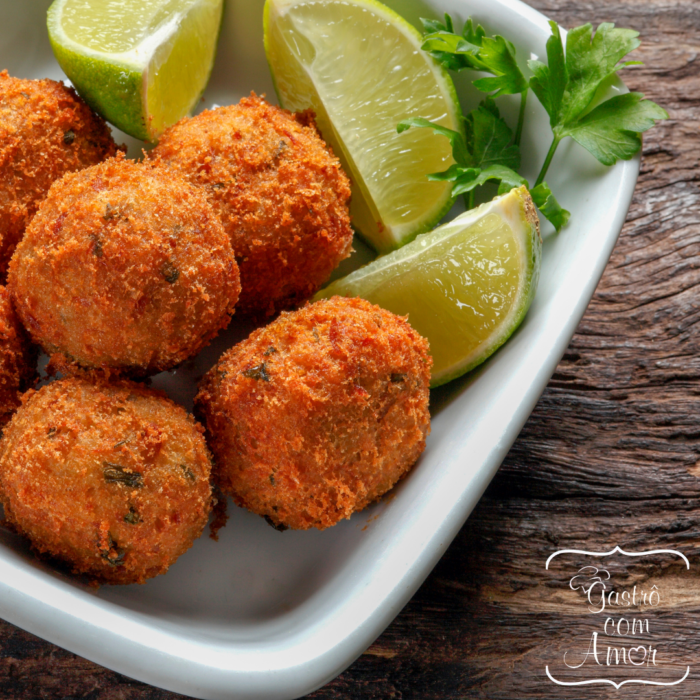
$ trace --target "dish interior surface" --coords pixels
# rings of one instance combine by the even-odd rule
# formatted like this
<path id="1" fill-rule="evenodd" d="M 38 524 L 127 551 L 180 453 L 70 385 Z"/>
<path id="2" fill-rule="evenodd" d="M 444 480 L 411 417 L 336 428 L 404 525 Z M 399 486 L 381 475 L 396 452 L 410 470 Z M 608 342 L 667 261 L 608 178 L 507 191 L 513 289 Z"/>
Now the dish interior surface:
<path id="1" fill-rule="evenodd" d="M 574 143 L 563 143 L 547 175 L 561 203 L 572 211 L 571 223 L 558 237 L 546 226 L 540 287 L 523 326 L 484 367 L 431 393 L 433 426 L 426 450 L 413 472 L 386 499 L 325 532 L 276 532 L 260 518 L 229 504 L 230 519 L 217 544 L 204 535 L 166 574 L 140 586 L 92 588 L 34 559 L 26 543 L 8 532 L 0 532 L 0 615 L 9 621 L 81 655 L 127 675 L 183 694 L 204 698 L 293 698 L 311 691 L 340 673 L 375 639 L 409 599 L 439 559 L 488 485 L 550 378 L 588 304 L 623 223 L 632 195 L 639 165 L 638 159 L 606 169 Z M 262 0 L 236 0 L 227 2 L 216 64 L 200 107 L 235 103 L 253 90 L 276 102 L 262 44 Z M 420 16 L 441 18 L 448 11 L 459 26 L 471 14 L 490 31 L 514 39 L 521 59 L 542 55 L 549 30 L 545 17 L 516 0 L 391 0 L 387 3 L 415 24 Z M 0 66 L 16 77 L 65 79 L 49 47 L 45 24 L 46 1 L 0 0 L 6 21 L 0 37 Z M 237 325 L 233 326 L 193 361 L 152 381 L 190 409 L 196 381 L 227 348 L 251 330 Z M 535 97 L 529 98 L 522 162 L 540 164 L 549 145 L 548 119 Z M 481 99 L 469 86 L 470 74 L 455 80 L 465 111 Z M 334 276 L 345 274 L 372 257 L 358 240 L 357 252 Z M 144 145 L 117 132 L 116 142 L 126 141 L 133 157 Z M 503 111 L 513 124 L 518 104 L 513 99 Z M 523 169 L 532 182 L 536 174 L 535 165 Z"/>

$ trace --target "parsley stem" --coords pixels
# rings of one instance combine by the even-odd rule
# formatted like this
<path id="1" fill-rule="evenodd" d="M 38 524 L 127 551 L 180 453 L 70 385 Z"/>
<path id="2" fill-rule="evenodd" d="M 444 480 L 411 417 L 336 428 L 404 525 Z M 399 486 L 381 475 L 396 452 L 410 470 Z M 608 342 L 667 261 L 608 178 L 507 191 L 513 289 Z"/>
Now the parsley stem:
<path id="1" fill-rule="evenodd" d="M 524 123 L 525 111 L 527 101 L 528 91 L 527 87 L 521 94 L 521 98 L 519 114 L 518 119 L 514 140 L 514 144 L 519 146 L 521 141 L 522 132 Z"/>
<path id="2" fill-rule="evenodd" d="M 473 189 L 464 195 L 464 199 L 466 210 L 470 210 L 474 208 L 475 204 L 475 190 Z"/>
<path id="3" fill-rule="evenodd" d="M 545 177 L 559 143 L 561 139 L 561 137 L 555 134 L 551 145 L 541 170 L 539 174 L 535 183 L 534 187 L 536 187 L 542 183 Z"/>

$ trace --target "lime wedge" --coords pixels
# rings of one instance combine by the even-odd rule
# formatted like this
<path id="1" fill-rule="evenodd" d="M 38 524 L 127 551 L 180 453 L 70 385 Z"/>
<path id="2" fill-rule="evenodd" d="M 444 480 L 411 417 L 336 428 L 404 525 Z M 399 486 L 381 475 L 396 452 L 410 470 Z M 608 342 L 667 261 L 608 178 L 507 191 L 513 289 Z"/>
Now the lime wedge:
<path id="1" fill-rule="evenodd" d="M 536 211 L 527 190 L 523 186 L 462 215 L 396 251 L 380 258 L 330 285 L 316 295 L 315 299 L 336 295 L 361 297 L 399 315 L 407 315 L 411 326 L 429 340 L 434 363 L 430 386 L 441 385 L 467 372 L 485 360 L 507 340 L 523 319 L 535 294 L 539 276 L 542 243 Z"/>
<path id="2" fill-rule="evenodd" d="M 281 105 L 295 112 L 313 108 L 321 135 L 331 144 L 353 183 L 351 210 L 353 224 L 369 244 L 382 253 L 392 250 L 413 239 L 417 234 L 431 229 L 451 206 L 451 183 L 427 181 L 426 175 L 447 169 L 453 162 L 448 141 L 429 130 L 416 129 L 397 135 L 396 126 L 403 118 L 422 117 L 457 131 L 463 131 L 461 112 L 452 81 L 440 65 L 421 49 L 421 34 L 398 15 L 375 0 L 266 0 L 264 19 L 266 52 Z"/>
<path id="3" fill-rule="evenodd" d="M 59 64 L 85 101 L 107 120 L 127 133 L 141 139 L 153 141 L 167 128 L 192 110 L 204 90 L 212 68 L 224 0 L 55 0 L 48 11 L 49 38 Z"/>

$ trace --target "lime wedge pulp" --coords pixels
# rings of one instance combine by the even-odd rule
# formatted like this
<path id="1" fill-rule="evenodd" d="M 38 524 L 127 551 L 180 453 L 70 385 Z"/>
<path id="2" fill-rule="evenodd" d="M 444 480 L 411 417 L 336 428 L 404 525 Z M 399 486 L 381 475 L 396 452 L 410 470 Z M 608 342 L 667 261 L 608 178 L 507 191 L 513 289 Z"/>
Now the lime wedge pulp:
<path id="1" fill-rule="evenodd" d="M 421 49 L 421 35 L 396 13 L 374 0 L 266 0 L 264 19 L 266 52 L 281 105 L 295 112 L 313 108 L 321 135 L 330 143 L 353 183 L 351 210 L 353 224 L 367 242 L 380 252 L 390 251 L 413 239 L 417 234 L 431 229 L 451 206 L 451 183 L 427 181 L 426 175 L 447 169 L 453 162 L 449 141 L 423 128 L 397 134 L 397 123 L 408 117 L 422 117 L 463 133 L 461 112 L 452 81 L 443 68 Z"/>
<path id="2" fill-rule="evenodd" d="M 526 189 L 521 187 L 461 215 L 449 223 L 421 236 L 401 249 L 380 258 L 321 290 L 315 298 L 335 296 L 359 296 L 408 319 L 413 328 L 429 340 L 434 363 L 430 386 L 438 386 L 469 371 L 482 362 L 507 340 L 523 319 L 531 303 L 538 283 L 542 244 L 536 210 Z"/>
<path id="3" fill-rule="evenodd" d="M 213 63 L 224 0 L 62 0 L 55 0 L 49 9 L 47 17 L 50 41 L 59 64 L 85 101 L 107 120 L 130 135 L 152 142 L 168 127 L 189 113 L 196 104 L 207 83 Z"/>

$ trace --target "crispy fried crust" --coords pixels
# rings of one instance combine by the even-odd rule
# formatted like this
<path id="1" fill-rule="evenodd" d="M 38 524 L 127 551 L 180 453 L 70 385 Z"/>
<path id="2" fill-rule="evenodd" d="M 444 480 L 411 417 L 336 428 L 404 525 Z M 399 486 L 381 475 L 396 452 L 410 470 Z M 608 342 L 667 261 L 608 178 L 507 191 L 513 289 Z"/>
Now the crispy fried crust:
<path id="1" fill-rule="evenodd" d="M 190 119 L 183 119 L 164 133 L 151 156 L 177 170 L 191 182 L 204 188 L 229 233 L 240 268 L 242 291 L 238 311 L 255 316 L 268 316 L 281 309 L 290 308 L 310 298 L 328 278 L 333 269 L 351 252 L 352 235 L 347 204 L 350 196 L 350 186 L 338 160 L 320 137 L 310 114 L 295 115 L 271 105 L 253 94 L 236 105 L 206 111 Z"/>
<path id="2" fill-rule="evenodd" d="M 37 551 L 67 562 L 76 573 L 84 573 L 97 581 L 111 583 L 139 583 L 164 572 L 201 535 L 211 508 L 210 459 L 200 426 L 184 410 L 159 393 L 127 380 L 110 384 L 74 378 L 55 382 L 23 396 L 23 403 L 6 428 L 0 447 L 0 491 L 7 521 L 29 538 Z"/>
<path id="3" fill-rule="evenodd" d="M 4 426 L 20 404 L 20 395 L 29 388 L 36 376 L 36 364 L 37 354 L 35 349 L 30 343 L 28 335 L 22 326 L 12 306 L 9 293 L 4 287 L 0 287 L 0 429 Z"/>
<path id="4" fill-rule="evenodd" d="M 27 225 L 53 182 L 66 173 L 76 171 L 97 163 L 109 156 L 114 156 L 117 150 L 108 127 L 102 118 L 92 112 L 73 89 L 53 80 L 24 80 L 11 77 L 3 70 L 0 74 L 0 278 L 4 279 L 10 258 Z"/>
<path id="5" fill-rule="evenodd" d="M 406 320 L 360 299 L 334 297 L 286 314 L 229 350 L 203 379 L 195 402 L 205 421 L 215 461 L 214 479 L 237 503 L 265 517 L 276 527 L 324 529 L 360 510 L 389 490 L 413 465 L 423 450 L 430 427 L 428 407 L 431 360 L 427 341 L 416 333 Z"/>
<path id="6" fill-rule="evenodd" d="M 229 322 L 240 291 L 238 270 L 230 243 L 220 221 L 202 193 L 168 170 L 117 158 L 68 176 L 55 183 L 32 221 L 11 262 L 8 284 L 20 317 L 35 340 L 50 354 L 59 353 L 83 368 L 105 367 L 140 374 L 166 370 L 198 352 Z"/>

